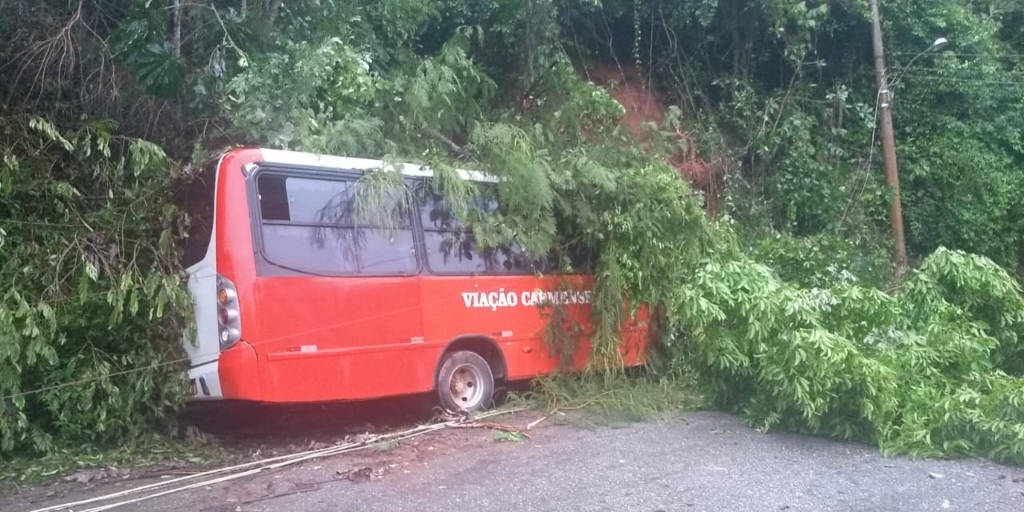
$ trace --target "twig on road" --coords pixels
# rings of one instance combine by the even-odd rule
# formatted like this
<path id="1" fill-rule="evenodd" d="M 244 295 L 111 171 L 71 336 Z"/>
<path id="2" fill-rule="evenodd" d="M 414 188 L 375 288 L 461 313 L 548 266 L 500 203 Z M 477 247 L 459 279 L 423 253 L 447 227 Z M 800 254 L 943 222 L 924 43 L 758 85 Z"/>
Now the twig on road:
<path id="1" fill-rule="evenodd" d="M 490 422 L 473 422 L 471 423 L 459 423 L 448 425 L 452 428 L 482 428 L 506 432 L 519 434 L 527 438 L 531 437 L 522 429 L 516 427 Z"/>
<path id="2" fill-rule="evenodd" d="M 526 426 L 526 430 L 530 430 L 542 422 L 548 419 L 556 413 L 560 413 L 559 408 L 555 407 L 557 408 L 554 409 L 544 416 L 531 422 Z"/>
<path id="3" fill-rule="evenodd" d="M 317 483 L 305 484 L 296 489 L 289 491 L 270 495 L 239 502 L 237 502 L 237 505 L 246 505 L 255 503 L 268 501 L 288 496 L 318 491 L 321 489 L 320 483 L 327 483 L 328 481 Z"/>

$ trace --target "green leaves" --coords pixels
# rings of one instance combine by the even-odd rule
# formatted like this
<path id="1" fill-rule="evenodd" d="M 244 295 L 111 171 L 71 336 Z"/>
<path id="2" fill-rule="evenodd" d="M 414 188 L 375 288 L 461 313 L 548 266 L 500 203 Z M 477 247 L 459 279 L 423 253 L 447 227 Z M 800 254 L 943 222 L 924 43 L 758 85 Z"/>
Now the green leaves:
<path id="1" fill-rule="evenodd" d="M 1024 463 L 1023 414 L 1010 404 L 1022 401 L 1024 351 L 1019 344 L 1024 306 L 1018 283 L 987 258 L 941 249 L 927 259 L 905 285 L 902 295 L 896 299 L 873 289 L 843 284 L 830 290 L 797 288 L 784 284 L 764 267 L 745 261 L 709 262 L 682 295 L 690 299 L 675 303 L 673 312 L 684 327 L 682 351 L 678 352 L 719 404 L 742 413 L 749 422 L 762 428 L 785 428 L 876 442 L 887 452 L 930 456 L 981 454 L 998 460 Z"/>
<path id="2" fill-rule="evenodd" d="M 414 130 L 430 127 L 443 133 L 455 130 L 464 130 L 470 122 L 480 117 L 483 107 L 494 93 L 496 87 L 492 79 L 481 71 L 467 52 L 473 37 L 481 41 L 483 37 L 480 28 L 461 27 L 452 38 L 443 45 L 439 55 L 422 61 L 411 78 L 397 83 L 398 87 L 405 89 L 405 101 L 409 108 L 408 114 Z"/>
<path id="3" fill-rule="evenodd" d="M 319 43 L 306 42 L 287 45 L 285 52 L 267 54 L 253 62 L 250 67 L 229 82 L 222 103 L 237 127 L 254 140 L 260 140 L 269 146 L 346 155 L 361 155 L 380 150 L 382 121 L 371 112 L 388 85 L 379 75 L 371 70 L 372 58 L 356 46 L 334 36 Z"/>
<path id="4" fill-rule="evenodd" d="M 172 188 L 169 158 L 154 144 L 115 135 L 112 123 L 87 121 L 62 130 L 45 119 L 12 116 L 1 121 L 0 144 L 12 149 L 19 172 L 10 176 L 11 187 L 0 206 L 0 220 L 5 239 L 0 276 L 7 286 L 0 300 L 0 397 L 0 456 L 45 454 L 67 446 L 97 446 L 147 434 L 157 424 L 164 433 L 173 423 L 173 413 L 187 390 L 181 371 L 180 336 L 192 303 L 180 276 L 174 247 L 161 247 L 158 240 L 180 238 L 183 226 L 170 201 Z"/>
<path id="5" fill-rule="evenodd" d="M 186 69 L 184 63 L 174 55 L 173 49 L 169 43 L 152 43 L 133 55 L 131 64 L 145 90 L 155 96 L 166 98 L 172 97 L 180 91 L 185 82 Z"/>

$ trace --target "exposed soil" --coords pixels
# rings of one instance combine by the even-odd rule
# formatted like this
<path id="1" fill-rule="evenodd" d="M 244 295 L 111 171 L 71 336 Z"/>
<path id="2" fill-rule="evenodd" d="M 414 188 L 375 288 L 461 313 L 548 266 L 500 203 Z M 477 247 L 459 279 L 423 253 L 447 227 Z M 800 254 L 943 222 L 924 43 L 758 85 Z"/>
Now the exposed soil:
<path id="1" fill-rule="evenodd" d="M 652 123 L 662 129 L 665 114 L 669 107 L 656 93 L 645 78 L 638 73 L 633 65 L 606 62 L 598 64 L 584 72 L 585 78 L 606 89 L 609 93 L 624 109 L 625 113 L 620 120 L 620 124 L 641 142 L 646 142 L 647 136 L 643 127 L 644 123 Z M 710 161 L 706 161 L 699 155 L 691 134 L 677 128 L 674 134 L 679 144 L 678 150 L 669 158 L 669 162 L 690 185 L 704 195 L 706 208 L 709 214 L 714 215 L 718 207 L 718 194 L 721 187 L 719 181 L 724 169 L 725 160 L 720 156 Z"/>
<path id="2" fill-rule="evenodd" d="M 632 65 L 625 64 L 621 65 L 613 63 L 600 63 L 585 72 L 585 78 L 606 89 L 611 96 L 625 109 L 625 113 L 619 122 L 634 135 L 640 137 L 643 133 L 643 123 L 652 123 L 660 127 L 668 108 L 656 94 L 649 87 L 645 87 L 644 82 Z"/>

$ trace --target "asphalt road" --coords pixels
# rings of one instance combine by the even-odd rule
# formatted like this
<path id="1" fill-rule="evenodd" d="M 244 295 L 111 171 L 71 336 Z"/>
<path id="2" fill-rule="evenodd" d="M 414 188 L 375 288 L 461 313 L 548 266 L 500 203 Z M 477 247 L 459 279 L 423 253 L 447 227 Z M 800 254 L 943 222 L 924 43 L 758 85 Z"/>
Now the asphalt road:
<path id="1" fill-rule="evenodd" d="M 873 447 L 789 434 L 762 434 L 744 426 L 734 417 L 719 413 L 703 412 L 688 414 L 685 421 L 634 424 L 619 428 L 584 429 L 550 425 L 531 432 L 531 439 L 521 442 L 496 442 L 491 432 L 476 430 L 467 438 L 425 439 L 414 445 L 398 447 L 393 453 L 368 455 L 363 459 L 341 456 L 242 482 L 219 485 L 114 510 L 235 512 L 478 511 L 666 511 L 1024 511 L 1024 469 L 975 460 L 911 460 L 901 457 L 885 458 Z M 365 464 L 391 468 L 381 478 L 356 484 L 336 475 Z"/>
<path id="2" fill-rule="evenodd" d="M 388 511 L 449 512 L 455 510 L 498 511 L 794 511 L 942 511 L 1024 511 L 1024 470 L 978 461 L 913 461 L 902 458 L 885 458 L 870 447 L 786 434 L 762 434 L 746 427 L 733 417 L 715 413 L 691 413 L 685 423 L 639 424 L 624 428 L 587 431 L 562 427 L 530 442 L 444 456 L 432 462 L 429 469 L 365 484 L 332 486 L 316 493 L 294 495 L 243 510 L 264 511 L 335 511 L 342 502 L 346 511 Z"/>

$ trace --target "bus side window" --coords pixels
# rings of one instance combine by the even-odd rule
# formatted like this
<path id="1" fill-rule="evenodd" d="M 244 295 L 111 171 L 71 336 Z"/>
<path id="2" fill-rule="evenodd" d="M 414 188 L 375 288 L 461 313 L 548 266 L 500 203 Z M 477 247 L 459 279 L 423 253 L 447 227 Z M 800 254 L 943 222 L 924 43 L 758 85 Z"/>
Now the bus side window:
<path id="1" fill-rule="evenodd" d="M 452 205 L 442 196 L 432 191 L 426 186 L 419 186 L 417 190 L 421 220 L 424 232 L 424 238 L 427 263 L 430 269 L 438 273 L 451 274 L 482 274 L 486 272 L 486 263 L 474 250 L 476 243 L 472 232 L 461 225 L 452 209 Z"/>
<path id="2" fill-rule="evenodd" d="M 266 174 L 259 176 L 257 184 L 260 204 L 263 253 L 268 262 L 288 270 L 319 275 L 344 275 L 359 274 L 372 275 L 391 274 L 408 275 L 418 272 L 418 264 L 414 250 L 415 243 L 407 212 L 395 215 L 397 222 L 385 229 L 381 213 L 373 209 L 363 216 L 357 215 L 356 209 L 358 182 L 354 179 L 325 179 Z M 390 208 L 387 204 L 381 204 L 380 209 Z"/>
<path id="3" fill-rule="evenodd" d="M 445 274 L 530 274 L 536 266 L 523 247 L 517 243 L 508 244 L 481 250 L 472 229 L 460 222 L 459 217 L 474 214 L 490 215 L 499 211 L 499 205 L 493 185 L 481 185 L 481 193 L 472 204 L 452 204 L 441 195 L 433 191 L 423 183 L 416 191 L 419 202 L 421 220 L 424 230 L 428 266 L 436 273 Z"/>

